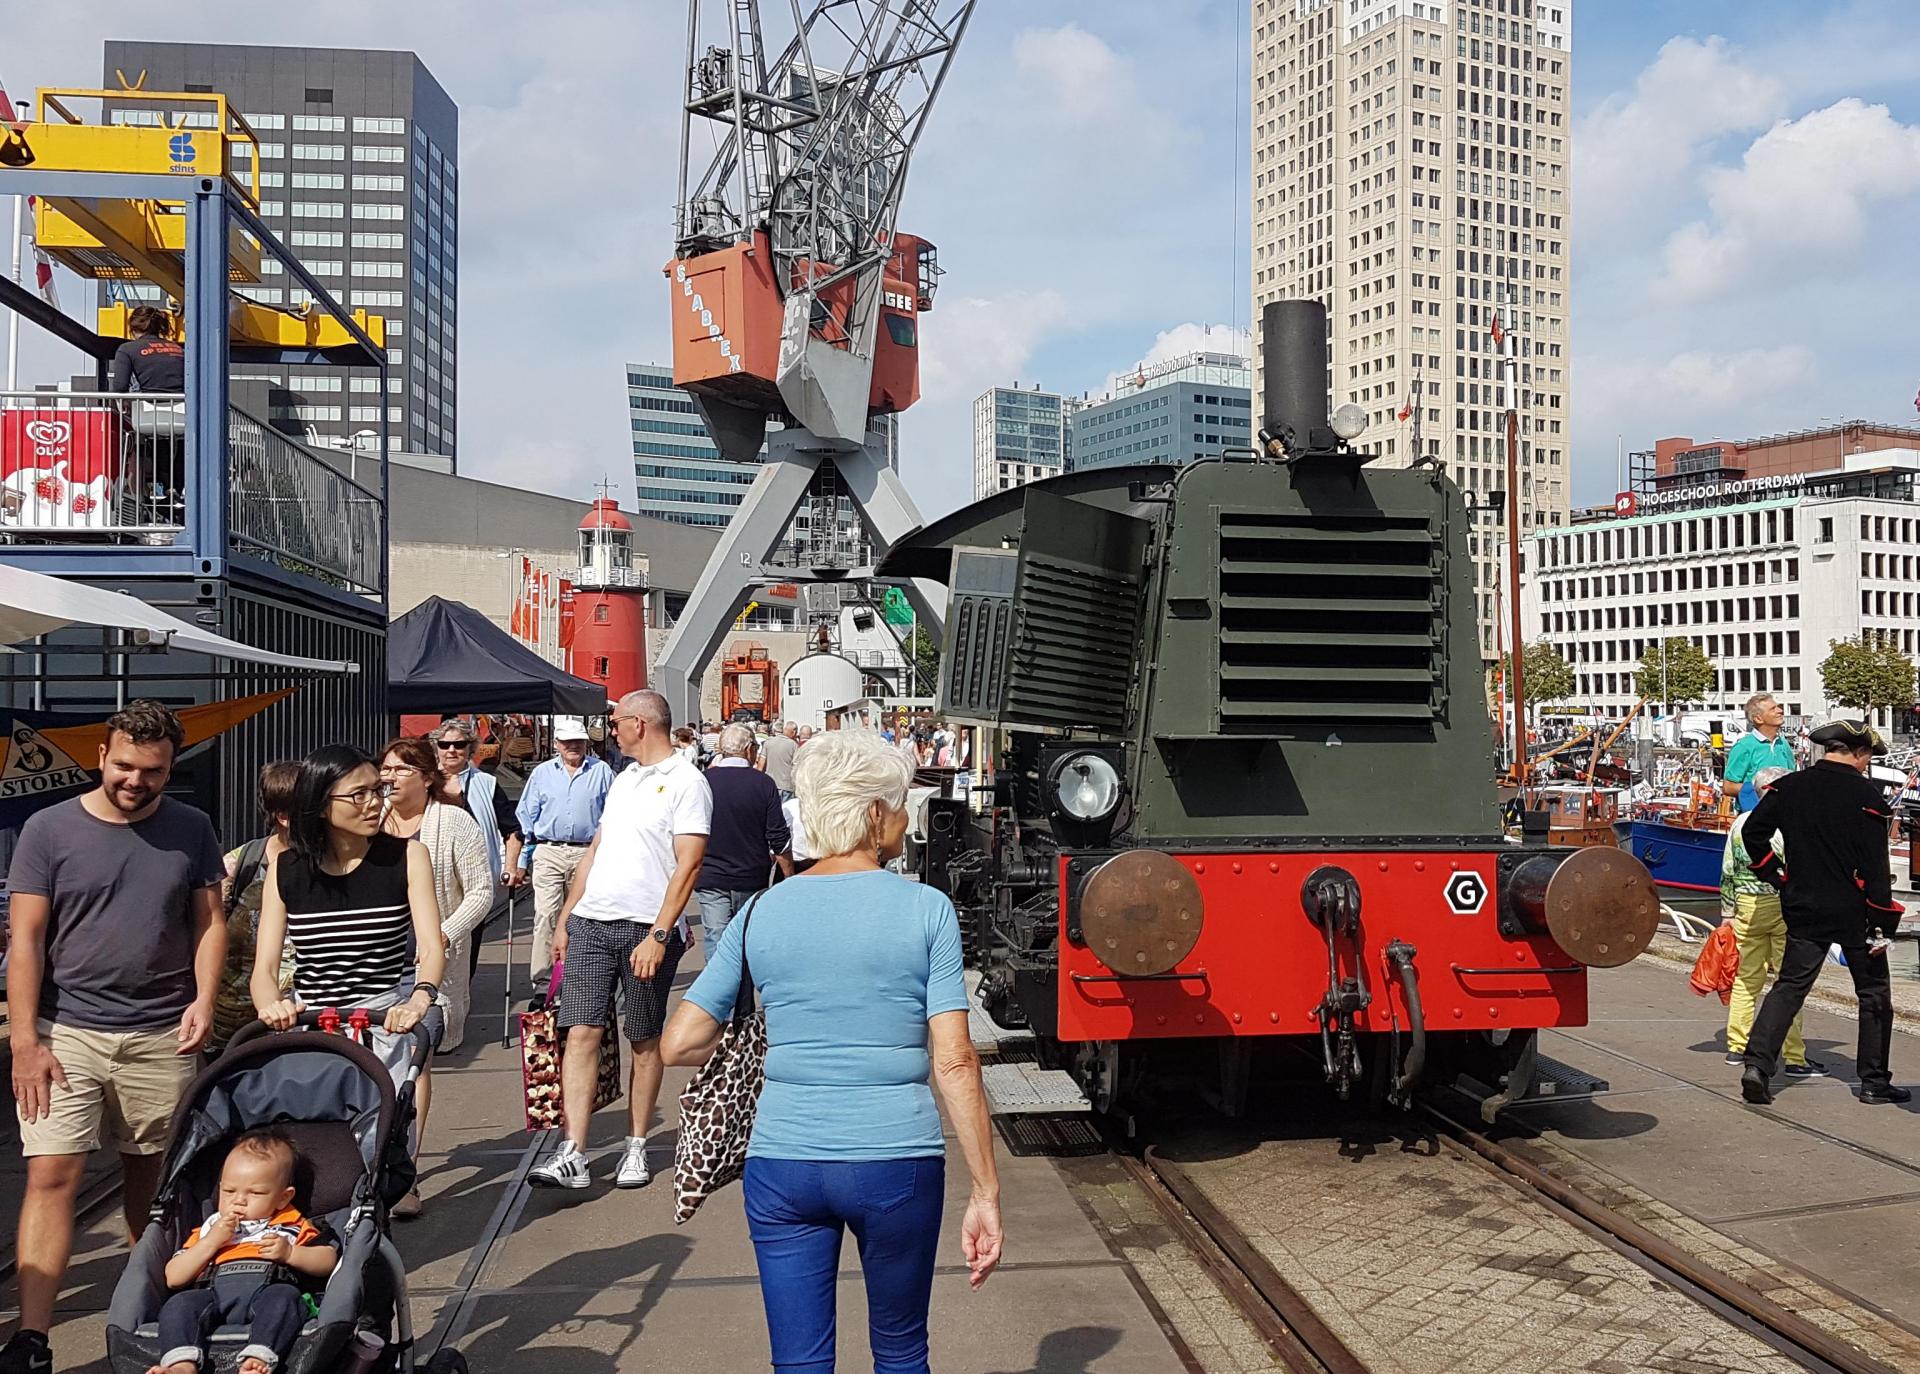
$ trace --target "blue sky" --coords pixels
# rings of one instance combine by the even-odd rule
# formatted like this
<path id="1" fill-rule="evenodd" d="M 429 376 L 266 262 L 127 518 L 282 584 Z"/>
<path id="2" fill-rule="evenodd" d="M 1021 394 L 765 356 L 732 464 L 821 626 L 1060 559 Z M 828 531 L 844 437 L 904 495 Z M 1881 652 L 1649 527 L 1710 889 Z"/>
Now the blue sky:
<path id="1" fill-rule="evenodd" d="M 1667 435 L 1745 437 L 1852 415 L 1915 424 L 1920 212 L 1920 16 L 1906 0 L 1576 0 L 1572 389 L 1576 499 L 1603 500 L 1613 492 L 1616 433 L 1631 447 Z M 1246 0 L 983 0 L 915 165 L 901 224 L 936 241 L 947 275 L 923 333 L 926 399 L 904 422 L 903 474 L 929 519 L 968 499 L 971 397 L 996 381 L 1093 391 L 1140 359 L 1190 349 L 1247 320 Z M 297 7 L 213 0 L 165 11 L 69 0 L 9 37 L 0 72 L 13 90 L 96 81 L 104 37 L 414 48 L 462 106 L 461 468 L 478 476 L 584 496 L 605 473 L 632 492 L 621 365 L 663 358 L 668 304 L 659 269 L 669 255 L 684 9 L 678 1 L 335 0 L 321 24 Z M 59 376 L 71 363 L 29 351 L 24 377 Z"/>

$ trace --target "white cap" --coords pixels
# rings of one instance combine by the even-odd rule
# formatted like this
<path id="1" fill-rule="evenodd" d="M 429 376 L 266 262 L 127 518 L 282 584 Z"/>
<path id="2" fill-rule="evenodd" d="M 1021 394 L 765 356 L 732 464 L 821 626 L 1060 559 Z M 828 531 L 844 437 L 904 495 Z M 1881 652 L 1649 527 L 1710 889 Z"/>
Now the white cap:
<path id="1" fill-rule="evenodd" d="M 583 720 L 577 717 L 565 716 L 555 716 L 553 724 L 553 738 L 557 741 L 584 741 L 590 738 Z"/>

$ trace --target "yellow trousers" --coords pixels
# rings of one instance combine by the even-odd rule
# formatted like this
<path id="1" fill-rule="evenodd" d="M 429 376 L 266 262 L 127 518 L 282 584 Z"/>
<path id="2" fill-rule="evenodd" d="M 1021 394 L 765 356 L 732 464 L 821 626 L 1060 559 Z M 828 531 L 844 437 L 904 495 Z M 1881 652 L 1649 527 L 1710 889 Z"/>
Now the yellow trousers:
<path id="1" fill-rule="evenodd" d="M 1735 898 L 1734 923 L 1739 962 L 1728 1010 L 1727 1039 L 1729 1052 L 1744 1053 L 1770 971 L 1779 969 L 1788 939 L 1778 894 L 1737 893 Z M 1787 1033 L 1783 1055 L 1785 1064 L 1798 1065 L 1807 1062 L 1800 1015 L 1796 1015 Z"/>

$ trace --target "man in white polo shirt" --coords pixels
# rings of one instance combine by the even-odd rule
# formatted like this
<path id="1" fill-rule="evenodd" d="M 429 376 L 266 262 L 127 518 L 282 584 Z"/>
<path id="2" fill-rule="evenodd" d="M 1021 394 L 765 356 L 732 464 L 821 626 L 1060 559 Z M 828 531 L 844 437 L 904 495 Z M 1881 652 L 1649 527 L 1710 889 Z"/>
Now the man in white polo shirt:
<path id="1" fill-rule="evenodd" d="M 663 1076 L 659 1046 L 672 980 L 686 946 L 681 922 L 704 859 L 713 805 L 702 774 L 673 745 L 669 704 L 658 692 L 637 691 L 622 697 L 610 721 L 620 750 L 634 762 L 611 783 L 598 831 L 574 879 L 554 946 L 554 959 L 564 962 L 557 1021 L 566 1038 L 562 1064 L 562 1105 L 566 1138 L 557 1153 L 529 1173 L 533 1186 L 579 1189 L 590 1183 L 585 1151 L 596 1083 L 600 1047 L 616 986 L 621 993 L 623 1029 L 631 1047 L 630 1130 L 614 1182 L 620 1188 L 644 1187 L 651 1180 L 645 1140 Z"/>

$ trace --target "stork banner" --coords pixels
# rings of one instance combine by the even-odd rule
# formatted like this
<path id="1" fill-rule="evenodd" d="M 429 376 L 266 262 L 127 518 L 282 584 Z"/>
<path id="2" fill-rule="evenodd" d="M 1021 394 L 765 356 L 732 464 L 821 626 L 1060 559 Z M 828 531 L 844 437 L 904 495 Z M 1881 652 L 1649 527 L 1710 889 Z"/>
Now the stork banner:
<path id="1" fill-rule="evenodd" d="M 0 740 L 0 829 L 18 828 L 32 813 L 86 790 L 97 784 L 98 748 L 106 742 L 111 708 L 101 708 L 91 712 L 50 712 L 0 708 L 0 719 L 7 720 L 5 740 Z M 213 738 L 293 694 L 293 687 L 250 696 L 177 709 L 188 749 Z"/>

